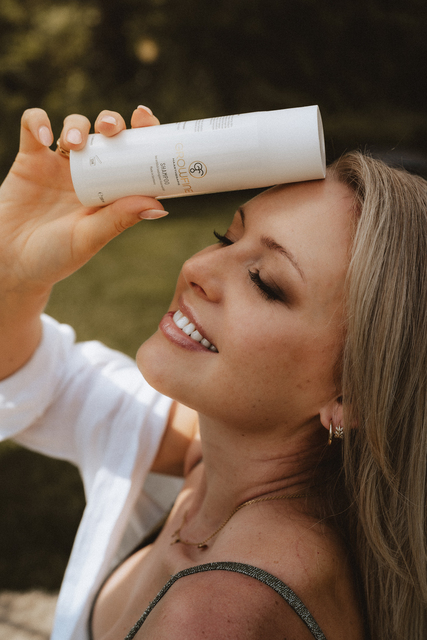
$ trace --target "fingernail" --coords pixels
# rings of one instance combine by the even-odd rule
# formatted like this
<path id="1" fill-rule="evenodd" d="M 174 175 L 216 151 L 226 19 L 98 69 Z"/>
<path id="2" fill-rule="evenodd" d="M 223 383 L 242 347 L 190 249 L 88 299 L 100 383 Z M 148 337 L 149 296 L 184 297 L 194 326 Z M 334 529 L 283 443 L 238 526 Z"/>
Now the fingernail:
<path id="1" fill-rule="evenodd" d="M 107 124 L 117 125 L 117 120 L 112 116 L 103 116 L 100 120 L 100 122 L 109 123 Z"/>
<path id="2" fill-rule="evenodd" d="M 81 132 L 77 129 L 71 129 L 67 132 L 66 137 L 66 141 L 72 144 L 80 144 L 82 141 L 82 136 Z"/>
<path id="3" fill-rule="evenodd" d="M 168 215 L 169 212 L 162 210 L 145 210 L 140 213 L 139 216 L 142 219 L 156 219 L 161 218 L 167 215 Z"/>
<path id="4" fill-rule="evenodd" d="M 43 126 L 39 128 L 38 132 L 39 140 L 44 146 L 48 147 L 52 144 L 53 140 L 53 137 L 51 132 L 47 126 Z"/>
<path id="5" fill-rule="evenodd" d="M 153 113 L 151 109 L 150 108 L 143 105 L 139 105 L 138 108 L 139 109 L 145 110 L 147 112 L 151 115 L 153 115 Z"/>

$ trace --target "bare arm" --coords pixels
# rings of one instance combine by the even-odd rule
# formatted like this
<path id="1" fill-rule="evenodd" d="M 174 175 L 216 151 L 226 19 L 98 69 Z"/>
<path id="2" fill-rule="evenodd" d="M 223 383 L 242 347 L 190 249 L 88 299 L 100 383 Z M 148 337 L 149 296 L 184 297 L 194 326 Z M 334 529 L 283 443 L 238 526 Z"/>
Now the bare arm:
<path id="1" fill-rule="evenodd" d="M 201 451 L 197 413 L 193 410 L 178 403 L 174 402 L 171 409 L 167 426 L 158 453 L 151 469 L 151 471 L 179 476 L 186 476 L 189 472 L 201 458 L 202 453 Z"/>

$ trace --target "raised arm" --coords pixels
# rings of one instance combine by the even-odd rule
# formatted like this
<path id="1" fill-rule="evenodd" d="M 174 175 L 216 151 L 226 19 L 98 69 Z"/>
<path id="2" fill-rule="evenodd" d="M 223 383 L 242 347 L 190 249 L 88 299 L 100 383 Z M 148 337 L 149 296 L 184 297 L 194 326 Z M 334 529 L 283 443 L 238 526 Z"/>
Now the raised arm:
<path id="1" fill-rule="evenodd" d="M 81 205 L 74 192 L 67 157 L 49 148 L 54 139 L 48 115 L 42 109 L 32 109 L 25 112 L 22 118 L 20 148 L 14 163 L 0 190 L 0 379 L 4 379 L 16 371 L 28 361 L 39 343 L 41 335 L 40 315 L 48 300 L 52 286 L 78 269 L 107 243 L 125 229 L 131 227 L 143 218 L 154 218 L 164 215 L 162 205 L 154 198 L 138 196 L 127 197 L 103 208 L 88 208 Z M 73 115 L 66 118 L 60 138 L 60 146 L 66 150 L 82 148 L 86 142 L 90 127 L 89 121 L 83 116 Z M 111 137 L 126 127 L 123 119 L 118 113 L 103 111 L 95 122 L 95 131 Z M 159 121 L 144 108 L 138 108 L 132 116 L 132 127 L 157 125 Z"/>

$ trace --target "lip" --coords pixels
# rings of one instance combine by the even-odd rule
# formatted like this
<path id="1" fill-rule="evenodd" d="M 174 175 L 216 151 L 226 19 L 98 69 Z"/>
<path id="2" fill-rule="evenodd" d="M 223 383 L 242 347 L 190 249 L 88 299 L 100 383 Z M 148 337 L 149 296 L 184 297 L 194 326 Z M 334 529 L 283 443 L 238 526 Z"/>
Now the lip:
<path id="1" fill-rule="evenodd" d="M 181 347 L 190 351 L 196 351 L 204 353 L 214 354 L 214 352 L 208 349 L 188 336 L 180 329 L 176 325 L 173 319 L 174 311 L 166 312 L 159 325 L 159 328 L 169 341 Z M 188 316 L 181 307 L 180 309 L 187 317 L 198 327 L 189 313 Z M 205 334 L 200 331 L 200 333 Z"/>

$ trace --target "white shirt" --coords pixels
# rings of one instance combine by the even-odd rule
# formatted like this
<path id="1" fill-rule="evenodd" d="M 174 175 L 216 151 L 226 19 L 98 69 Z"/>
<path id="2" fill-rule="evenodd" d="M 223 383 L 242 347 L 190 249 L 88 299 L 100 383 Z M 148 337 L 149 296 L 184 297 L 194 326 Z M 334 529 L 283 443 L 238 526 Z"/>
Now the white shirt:
<path id="1" fill-rule="evenodd" d="M 32 359 L 20 370 L 0 383 L 0 439 L 13 438 L 16 442 L 50 456 L 70 461 L 78 467 L 82 476 L 87 503 L 60 591 L 51 640 L 84 640 L 87 636 L 87 619 L 93 597 L 105 576 L 120 556 L 129 551 L 164 514 L 164 507 L 149 495 L 144 483 L 157 451 L 167 421 L 171 400 L 152 389 L 143 378 L 132 359 L 97 342 L 75 343 L 75 333 L 68 325 L 61 325 L 47 316 L 43 316 L 43 339 Z"/>

